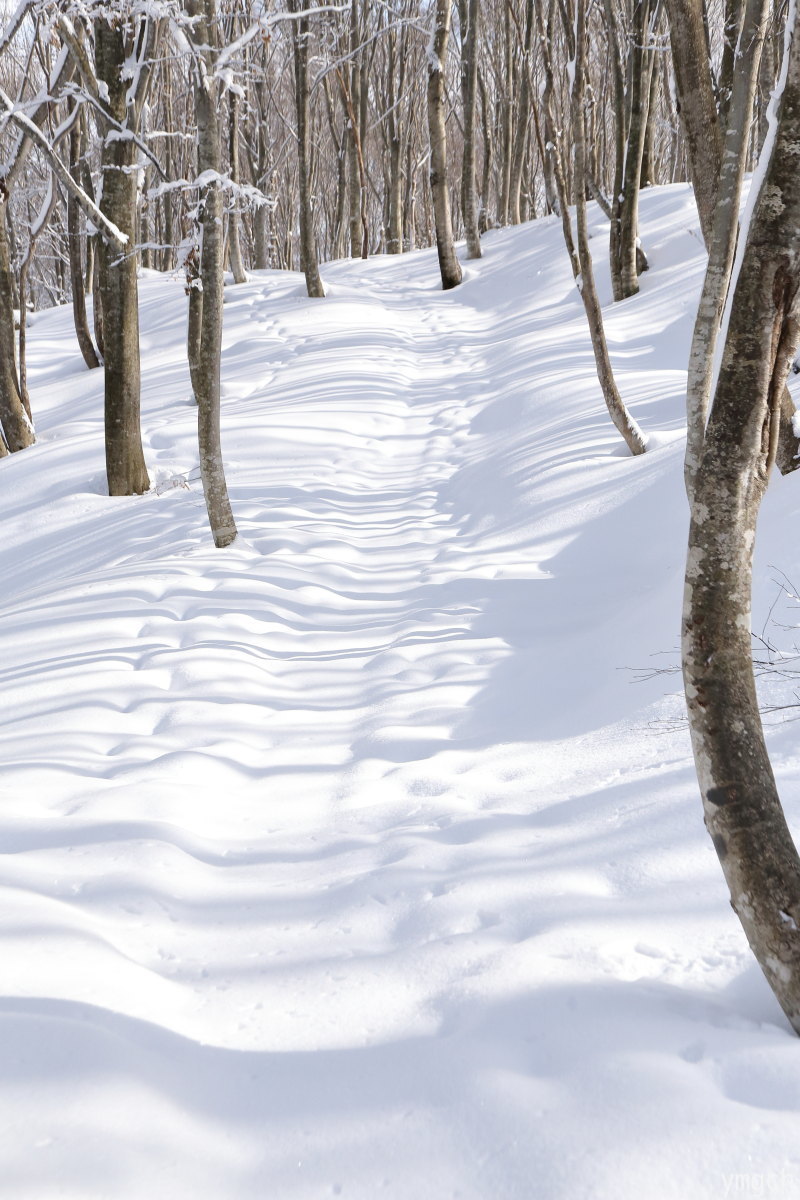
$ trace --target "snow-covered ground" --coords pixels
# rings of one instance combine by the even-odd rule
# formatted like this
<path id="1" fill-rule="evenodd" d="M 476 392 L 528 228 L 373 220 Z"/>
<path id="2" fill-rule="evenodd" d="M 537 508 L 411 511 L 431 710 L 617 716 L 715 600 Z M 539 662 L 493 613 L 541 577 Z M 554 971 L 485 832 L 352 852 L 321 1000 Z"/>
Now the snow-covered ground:
<path id="1" fill-rule="evenodd" d="M 381 1200 L 680 1200 L 751 1195 L 800 1196 L 800 1048 L 749 955 L 703 824 L 675 670 L 686 515 L 682 483 L 682 387 L 703 255 L 690 192 L 678 186 L 642 196 L 643 239 L 653 265 L 637 298 L 606 308 L 608 337 L 622 392 L 650 439 L 650 453 L 632 460 L 604 412 L 582 313 L 555 220 L 490 234 L 460 289 L 440 292 L 434 253 L 327 265 L 328 300 L 308 301 L 299 275 L 262 272 L 226 292 L 223 439 L 240 540 L 217 552 L 206 529 L 183 344 L 185 301 L 180 279 L 142 279 L 143 424 L 154 490 L 142 499 L 104 496 L 101 375 L 83 370 L 66 308 L 37 315 L 30 331 L 30 379 L 40 443 L 1 463 L 0 736 L 0 981 L 0 1195 L 11 1200 Z M 762 517 L 754 623 L 767 639 L 791 647 L 797 615 L 778 581 L 800 579 L 800 478 L 773 484 Z M 800 757 L 791 708 L 770 729 L 771 746 L 789 816 L 800 821 Z M 598 278 L 607 298 L 606 226 L 594 217 Z M 794 703 L 792 680 L 766 679 L 771 703 Z"/>

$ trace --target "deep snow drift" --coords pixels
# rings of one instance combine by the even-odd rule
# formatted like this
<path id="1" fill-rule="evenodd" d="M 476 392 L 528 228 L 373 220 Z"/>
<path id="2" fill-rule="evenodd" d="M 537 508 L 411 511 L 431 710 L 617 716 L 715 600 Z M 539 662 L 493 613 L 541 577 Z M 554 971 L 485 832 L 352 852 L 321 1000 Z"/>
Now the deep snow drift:
<path id="1" fill-rule="evenodd" d="M 206 529 L 183 344 L 185 301 L 180 280 L 147 275 L 141 282 L 144 442 L 155 489 L 144 498 L 109 500 L 104 494 L 101 375 L 83 370 L 66 308 L 37 315 L 30 331 L 30 379 L 40 444 L 0 463 L 2 506 L 0 881 L 4 890 L 0 1015 L 1 1196 L 16 1200 L 262 1200 L 531 1200 L 684 1200 L 750 1194 L 800 1195 L 800 1050 L 749 954 L 703 825 L 675 673 L 686 513 L 681 474 L 685 365 L 703 258 L 690 191 L 678 186 L 642 196 L 642 235 L 653 265 L 637 298 L 606 308 L 608 337 L 622 392 L 650 440 L 651 452 L 632 460 L 606 415 L 558 224 L 551 220 L 489 235 L 460 289 L 440 293 L 434 253 L 326 266 L 327 300 L 306 300 L 300 276 L 265 272 L 226 292 L 223 440 L 240 541 L 216 552 Z M 760 533 L 754 624 L 767 641 L 792 647 L 800 478 L 772 484 Z M 790 819 L 799 820 L 797 730 L 789 708 L 772 717 L 771 748 Z M 594 217 L 598 281 L 607 298 L 607 226 Z M 765 700 L 794 704 L 792 680 L 767 672 Z"/>

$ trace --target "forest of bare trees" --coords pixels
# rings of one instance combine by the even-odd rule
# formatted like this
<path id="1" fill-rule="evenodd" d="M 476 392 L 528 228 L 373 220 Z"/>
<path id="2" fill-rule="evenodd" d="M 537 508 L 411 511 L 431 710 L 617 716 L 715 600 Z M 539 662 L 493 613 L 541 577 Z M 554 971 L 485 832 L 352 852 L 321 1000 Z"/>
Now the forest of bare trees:
<path id="1" fill-rule="evenodd" d="M 750 567 L 758 504 L 773 466 L 788 474 L 798 465 L 793 409 L 785 384 L 798 344 L 800 80 L 795 7 L 763 0 L 354 0 L 339 4 L 242 0 L 22 0 L 4 10 L 0 54 L 0 456 L 32 445 L 37 417 L 25 382 L 26 315 L 32 310 L 72 302 L 77 342 L 88 370 L 104 369 L 107 479 L 110 495 L 142 494 L 150 485 L 139 433 L 138 271 L 181 272 L 187 296 L 187 354 L 199 416 L 199 456 L 211 528 L 218 547 L 237 537 L 223 471 L 219 403 L 224 271 L 235 288 L 252 270 L 302 270 L 310 296 L 325 304 L 325 264 L 335 258 L 404 253 L 436 245 L 443 290 L 460 286 L 463 257 L 478 258 L 485 231 L 546 216 L 559 220 L 588 321 L 599 379 L 611 417 L 635 455 L 648 444 L 615 384 L 592 263 L 608 255 L 614 302 L 634 296 L 648 264 L 647 232 L 638 226 L 641 189 L 686 180 L 693 184 L 708 263 L 689 365 L 686 480 L 693 516 L 684 624 L 687 695 L 706 818 L 750 944 L 795 1028 L 800 1030 L 800 863 L 783 819 L 761 733 L 750 658 Z M 608 246 L 591 242 L 586 215 L 588 201 L 595 201 L 611 224 Z M 746 173 L 756 171 L 747 220 L 738 220 Z"/>

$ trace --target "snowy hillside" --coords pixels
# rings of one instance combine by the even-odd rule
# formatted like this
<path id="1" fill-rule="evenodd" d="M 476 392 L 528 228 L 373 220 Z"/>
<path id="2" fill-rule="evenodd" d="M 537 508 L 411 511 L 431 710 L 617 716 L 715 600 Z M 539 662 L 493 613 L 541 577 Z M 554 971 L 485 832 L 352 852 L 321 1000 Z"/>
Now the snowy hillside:
<path id="1" fill-rule="evenodd" d="M 3 527 L 0 615 L 0 831 L 3 937 L 0 1012 L 0 1196 L 13 1200 L 324 1200 L 694 1200 L 740 1194 L 800 1195 L 800 1049 L 749 953 L 702 821 L 678 685 L 677 642 L 687 515 L 682 483 L 682 390 L 703 255 L 690 191 L 681 185 L 642 196 L 642 234 L 652 265 L 639 296 L 606 309 L 608 338 L 622 393 L 650 440 L 650 453 L 633 460 L 607 418 L 557 221 L 491 233 L 458 290 L 440 292 L 435 253 L 327 265 L 328 300 L 308 301 L 300 275 L 260 273 L 225 294 L 223 443 L 240 540 L 217 552 L 206 528 L 183 339 L 186 303 L 180 279 L 142 278 L 143 427 L 153 492 L 115 501 L 104 495 L 101 373 L 84 371 L 66 308 L 38 314 L 30 331 L 30 380 L 39 444 L 0 463 Z M 791 646 L 798 614 L 775 580 L 800 578 L 798 477 L 773 484 L 763 513 L 754 622 L 767 639 Z M 771 747 L 789 817 L 800 820 L 798 728 L 789 709 L 772 718 Z M 593 220 L 599 286 L 608 301 L 607 224 Z M 766 679 L 771 704 L 794 703 L 792 679 Z"/>

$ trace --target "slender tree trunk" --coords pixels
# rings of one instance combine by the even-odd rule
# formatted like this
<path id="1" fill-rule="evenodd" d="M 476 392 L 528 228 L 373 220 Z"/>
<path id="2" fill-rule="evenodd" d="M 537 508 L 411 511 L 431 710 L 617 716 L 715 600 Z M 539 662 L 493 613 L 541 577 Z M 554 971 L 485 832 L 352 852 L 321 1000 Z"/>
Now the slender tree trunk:
<path id="1" fill-rule="evenodd" d="M 428 58 L 427 110 L 431 152 L 430 163 L 430 182 L 433 202 L 437 249 L 443 289 L 447 290 L 458 285 L 462 278 L 461 268 L 455 252 L 447 175 L 447 149 L 445 125 L 445 92 L 444 73 L 451 12 L 450 0 L 436 0 L 432 35 Z"/>
<path id="2" fill-rule="evenodd" d="M 100 360 L 93 343 L 89 329 L 86 309 L 82 253 L 82 225 L 80 205 L 70 192 L 67 197 L 67 223 L 73 315 L 78 345 L 88 370 L 100 367 Z M 74 122 L 70 131 L 70 172 L 75 180 L 79 183 L 81 170 L 80 165 L 83 152 L 81 120 L 79 116 Z"/>
<path id="3" fill-rule="evenodd" d="M 402 87 L 403 65 L 397 63 L 397 34 L 394 29 L 387 33 L 388 44 L 387 51 L 388 60 L 387 67 L 388 87 L 387 91 L 388 113 L 388 147 L 389 151 L 388 192 L 387 249 L 388 254 L 398 254 L 403 252 L 403 185 L 402 174 L 403 146 L 400 121 L 397 111 Z M 396 73 L 399 67 L 401 74 L 400 86 L 396 86 Z"/>
<path id="4" fill-rule="evenodd" d="M 464 126 L 464 145 L 462 165 L 462 204 L 468 259 L 476 259 L 482 256 L 479 225 L 479 202 L 476 185 L 476 131 L 478 76 L 478 47 L 480 6 L 478 0 L 460 0 L 461 34 L 461 84 Z"/>
<path id="5" fill-rule="evenodd" d="M 500 225 L 507 226 L 509 221 L 511 171 L 514 140 L 514 100 L 515 92 L 514 43 L 512 31 L 511 10 L 511 0 L 505 0 L 504 9 L 504 66 L 505 92 L 500 109 L 500 149 L 501 155 L 498 206 L 498 220 Z"/>
<path id="6" fill-rule="evenodd" d="M 350 257 L 361 257 L 363 249 L 363 228 L 361 218 L 361 185 L 359 169 L 357 144 L 359 135 L 357 124 L 361 98 L 361 76 L 359 58 L 360 32 L 358 14 L 358 0 L 351 0 L 350 27 L 350 54 L 351 60 L 349 85 L 343 89 L 348 117 L 347 150 L 350 241 Z"/>
<path id="7" fill-rule="evenodd" d="M 530 80 L 533 32 L 535 23 L 534 0 L 526 0 L 525 30 L 520 71 L 518 117 L 514 137 L 509 187 L 509 213 L 512 224 L 519 224 L 522 219 L 520 204 L 523 172 L 528 137 L 530 100 Z"/>
<path id="8" fill-rule="evenodd" d="M 312 298 L 322 298 L 325 294 L 318 264 L 309 179 L 309 97 L 307 72 L 309 24 L 307 17 L 299 17 L 292 22 L 295 84 L 295 96 L 298 136 L 299 209 L 301 270 L 305 273 L 308 295 Z M 304 11 L 304 0 L 290 0 L 290 11 L 296 13 Z"/>
<path id="9" fill-rule="evenodd" d="M 653 53 L 649 44 L 652 9 L 649 0 L 636 0 L 629 57 L 630 57 L 627 133 L 622 193 L 619 219 L 619 300 L 638 294 L 638 213 L 641 172 L 646 136 L 651 74 L 653 67 Z"/>
<path id="10" fill-rule="evenodd" d="M 187 313 L 187 354 L 190 376 L 195 402 L 198 402 L 198 396 L 202 389 L 201 376 L 201 358 L 203 295 L 199 249 L 194 245 L 187 255 L 184 264 L 184 270 L 186 283 L 185 292 L 188 298 Z"/>
<path id="11" fill-rule="evenodd" d="M 14 290 L 7 235 L 7 206 L 8 194 L 0 178 L 0 422 L 5 444 L 3 450 L 14 452 L 31 446 L 35 440 L 33 429 L 24 407 L 20 391 L 17 372 L 14 330 Z"/>
<path id="12" fill-rule="evenodd" d="M 577 0 L 576 23 L 576 51 L 575 70 L 572 94 L 572 114 L 574 166 L 574 191 L 576 204 L 578 275 L 578 284 L 588 321 L 598 377 L 612 422 L 621 434 L 632 454 L 637 455 L 646 451 L 646 442 L 637 424 L 629 414 L 615 383 L 603 327 L 602 312 L 597 293 L 589 244 L 586 208 L 586 161 L 584 117 L 585 74 L 586 60 L 586 0 Z"/>
<path id="13" fill-rule="evenodd" d="M 240 233 L 240 217 L 237 198 L 234 194 L 228 218 L 228 242 L 230 265 L 235 284 L 241 284 L 247 281 L 242 255 Z M 240 96 L 236 89 L 228 89 L 229 143 L 230 176 L 233 183 L 238 186 L 240 180 L 239 139 L 239 114 Z"/>
<path id="14" fill-rule="evenodd" d="M 707 245 L 710 239 L 722 153 L 722 134 L 716 105 L 707 49 L 707 42 L 703 19 L 703 6 L 700 0 L 666 0 L 679 115 L 685 140 L 690 175 L 694 190 L 703 236 Z"/>
<path id="15" fill-rule="evenodd" d="M 800 340 L 800 22 L 795 19 L 787 80 L 782 100 L 777 136 L 753 214 L 733 299 L 714 401 L 696 479 L 687 566 L 683 638 L 684 676 L 692 739 L 706 822 L 730 890 L 731 901 L 757 960 L 795 1031 L 800 1033 L 800 861 L 784 816 L 763 736 L 752 666 L 750 600 L 753 548 L 758 511 L 775 453 L 780 408 L 787 372 Z"/>
<path id="16" fill-rule="evenodd" d="M 482 72 L 478 69 L 478 87 L 481 103 L 481 123 L 483 139 L 483 158 L 481 176 L 478 223 L 479 233 L 485 233 L 489 223 L 489 195 L 493 161 L 494 141 L 489 102 L 484 78 Z"/>
<path id="17" fill-rule="evenodd" d="M 198 434 L 201 475 L 211 531 L 216 546 L 221 548 L 230 544 L 238 535 L 227 491 L 220 440 L 220 372 L 223 319 L 224 253 L 222 226 L 222 193 L 218 179 L 213 179 L 201 192 L 202 228 L 201 266 L 202 298 L 201 331 L 198 364 L 193 380 L 198 409 Z M 215 0 L 186 0 L 187 11 L 196 21 L 192 33 L 197 58 L 195 66 L 194 91 L 198 130 L 198 166 L 201 174 L 207 171 L 218 176 L 221 170 L 221 142 L 218 116 L 219 98 L 213 75 L 217 29 Z"/>

